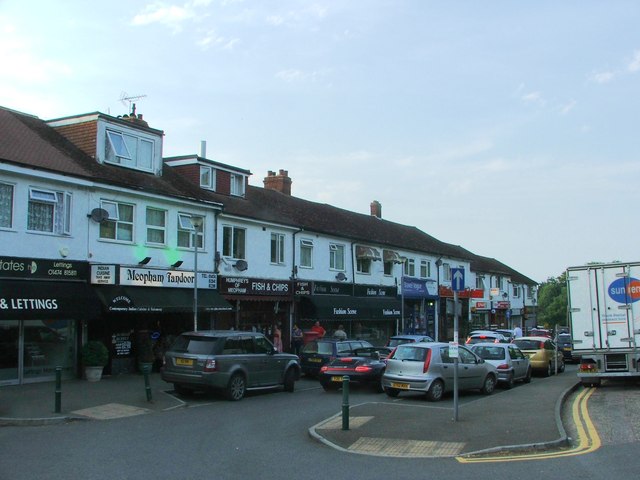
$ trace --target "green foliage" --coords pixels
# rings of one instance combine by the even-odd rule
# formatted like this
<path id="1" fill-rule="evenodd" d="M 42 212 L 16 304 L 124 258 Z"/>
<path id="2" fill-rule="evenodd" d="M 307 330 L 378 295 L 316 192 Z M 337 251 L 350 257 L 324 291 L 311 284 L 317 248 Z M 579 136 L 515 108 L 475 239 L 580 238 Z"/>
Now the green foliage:
<path id="1" fill-rule="evenodd" d="M 82 348 L 82 360 L 84 366 L 99 366 L 103 367 L 107 365 L 109 357 L 108 349 L 101 341 L 90 341 Z"/>
<path id="2" fill-rule="evenodd" d="M 568 325 L 568 306 L 566 276 L 566 272 L 555 278 L 550 277 L 540 285 L 538 292 L 538 308 L 537 313 L 538 323 L 548 328 L 555 328 L 555 326 Z"/>

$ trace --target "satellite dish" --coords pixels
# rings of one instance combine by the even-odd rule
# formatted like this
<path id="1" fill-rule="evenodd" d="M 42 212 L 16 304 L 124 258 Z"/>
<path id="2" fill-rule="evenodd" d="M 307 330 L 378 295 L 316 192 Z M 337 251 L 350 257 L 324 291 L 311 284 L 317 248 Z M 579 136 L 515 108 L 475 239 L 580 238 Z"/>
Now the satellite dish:
<path id="1" fill-rule="evenodd" d="M 244 260 L 238 260 L 235 264 L 234 266 L 237 270 L 242 271 L 243 271 L 247 270 L 248 266 L 247 262 Z"/>
<path id="2" fill-rule="evenodd" d="M 107 210 L 100 208 L 94 208 L 91 212 L 89 216 L 94 222 L 101 223 L 109 219 L 109 214 Z"/>

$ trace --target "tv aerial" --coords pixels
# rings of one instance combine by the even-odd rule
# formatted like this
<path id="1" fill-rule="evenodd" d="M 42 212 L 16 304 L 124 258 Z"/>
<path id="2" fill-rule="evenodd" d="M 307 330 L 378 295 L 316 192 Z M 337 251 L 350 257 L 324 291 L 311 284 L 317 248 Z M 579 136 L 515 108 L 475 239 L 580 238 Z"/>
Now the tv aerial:
<path id="1" fill-rule="evenodd" d="M 128 105 L 128 111 L 133 115 L 135 115 L 135 101 L 146 97 L 146 94 L 136 95 L 129 95 L 126 91 L 122 91 L 120 96 L 120 100 L 123 105 Z"/>

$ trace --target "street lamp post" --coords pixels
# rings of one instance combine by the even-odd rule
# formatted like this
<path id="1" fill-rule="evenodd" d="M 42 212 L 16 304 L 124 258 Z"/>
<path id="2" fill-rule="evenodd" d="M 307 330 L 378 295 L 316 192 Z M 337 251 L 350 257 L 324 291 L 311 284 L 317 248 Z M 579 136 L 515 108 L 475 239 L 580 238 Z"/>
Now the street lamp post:
<path id="1" fill-rule="evenodd" d="M 194 286 L 193 309 L 193 327 L 194 331 L 198 331 L 198 290 L 197 286 L 198 280 L 198 232 L 203 224 L 204 218 L 199 216 L 192 216 L 191 221 L 194 231 Z"/>
<path id="2" fill-rule="evenodd" d="M 436 341 L 438 341 L 439 333 L 440 296 L 439 292 L 440 286 L 440 268 L 443 263 L 441 258 L 438 258 L 435 263 L 437 272 L 437 289 L 435 317 L 434 333 L 434 337 Z"/>

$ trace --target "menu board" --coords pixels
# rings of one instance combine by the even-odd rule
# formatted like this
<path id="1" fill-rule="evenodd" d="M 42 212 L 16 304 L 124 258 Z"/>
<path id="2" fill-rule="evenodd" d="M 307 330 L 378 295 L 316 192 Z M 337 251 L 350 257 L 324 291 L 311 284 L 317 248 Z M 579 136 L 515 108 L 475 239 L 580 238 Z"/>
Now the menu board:
<path id="1" fill-rule="evenodd" d="M 130 356 L 132 352 L 131 332 L 123 332 L 121 333 L 114 333 L 112 336 L 112 343 L 115 354 L 118 357 L 126 357 Z"/>

